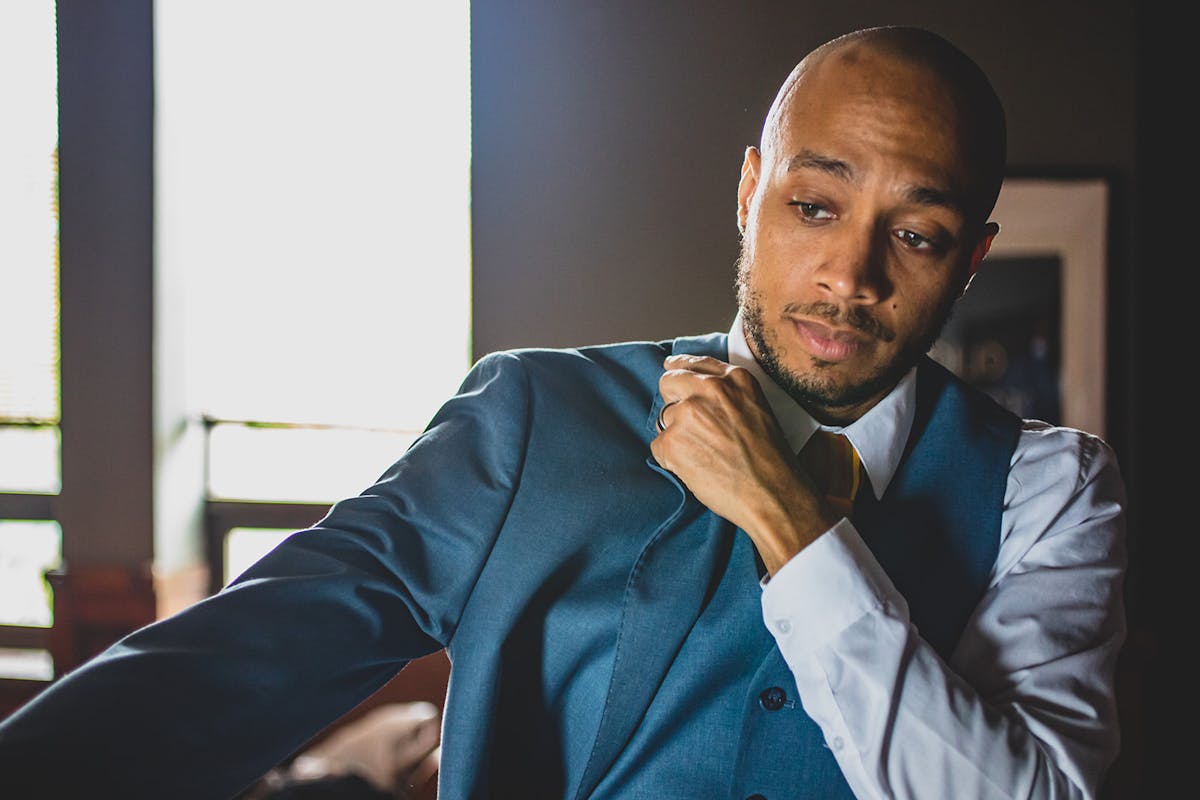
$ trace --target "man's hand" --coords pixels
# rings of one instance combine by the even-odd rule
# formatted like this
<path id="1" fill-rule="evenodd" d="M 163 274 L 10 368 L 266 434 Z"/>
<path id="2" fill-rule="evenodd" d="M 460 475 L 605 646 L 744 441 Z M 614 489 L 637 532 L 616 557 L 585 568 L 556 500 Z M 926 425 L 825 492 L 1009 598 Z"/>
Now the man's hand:
<path id="1" fill-rule="evenodd" d="M 395 702 L 378 707 L 344 726 L 297 757 L 292 764 L 289 777 L 294 780 L 319 779 L 334 775 L 357 774 L 381 792 L 402 800 L 420 793 L 438 771 L 440 756 L 440 714 L 435 706 L 427 702 Z"/>
<path id="2" fill-rule="evenodd" d="M 741 528 L 751 537 L 767 569 L 772 575 L 798 552 L 839 520 L 793 455 L 757 381 L 747 370 L 704 356 L 679 355 L 667 357 L 658 387 L 666 405 L 660 417 L 660 433 L 651 443 L 651 451 L 660 465 L 674 473 L 706 507 Z"/>

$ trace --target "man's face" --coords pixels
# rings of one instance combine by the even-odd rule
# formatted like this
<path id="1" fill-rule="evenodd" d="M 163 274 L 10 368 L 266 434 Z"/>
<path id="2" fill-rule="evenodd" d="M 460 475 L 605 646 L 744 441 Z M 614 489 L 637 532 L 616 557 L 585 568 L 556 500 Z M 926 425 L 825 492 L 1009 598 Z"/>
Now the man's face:
<path id="1" fill-rule="evenodd" d="M 974 267 L 985 252 L 995 229 L 971 229 L 965 211 L 972 187 L 953 106 L 942 83 L 926 72 L 867 51 L 848 59 L 836 52 L 810 68 L 781 105 L 778 123 L 764 137 L 764 151 L 748 150 L 739 191 L 739 220 L 745 231 L 738 267 L 738 294 L 749 343 L 767 372 L 822 421 L 849 423 L 879 401 L 933 344 Z"/>

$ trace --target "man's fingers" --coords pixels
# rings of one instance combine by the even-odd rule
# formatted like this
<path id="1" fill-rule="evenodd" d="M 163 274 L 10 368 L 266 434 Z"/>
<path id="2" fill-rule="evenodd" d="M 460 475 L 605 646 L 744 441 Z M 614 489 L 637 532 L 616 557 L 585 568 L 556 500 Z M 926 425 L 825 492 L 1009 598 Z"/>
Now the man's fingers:
<path id="1" fill-rule="evenodd" d="M 699 384 L 695 381 L 705 376 L 723 376 L 732 368 L 730 364 L 711 357 L 681 354 L 669 356 L 663 362 L 664 372 L 659 381 L 660 393 L 666 403 L 676 402 L 699 391 Z"/>
<path id="2" fill-rule="evenodd" d="M 357 773 L 381 790 L 390 791 L 401 777 L 415 770 L 440 744 L 440 713 L 435 705 L 423 701 L 389 703 L 371 710 L 357 719 L 345 725 L 303 753 L 293 764 L 293 774 L 306 775 Z"/>
<path id="3" fill-rule="evenodd" d="M 718 375 L 723 374 L 731 367 L 729 363 L 707 356 L 678 354 L 669 356 L 664 361 L 664 369 L 669 370 L 684 370 L 706 374 Z"/>
<path id="4" fill-rule="evenodd" d="M 431 751 L 404 779 L 412 791 L 419 792 L 426 787 L 438 772 L 440 768 L 440 756 L 441 750 L 440 746 Z"/>
<path id="5" fill-rule="evenodd" d="M 674 355 L 666 358 L 663 363 L 665 370 L 659 380 L 659 392 L 664 402 L 657 418 L 657 427 L 660 434 L 666 431 L 685 409 L 683 405 L 698 401 L 697 409 L 703 408 L 720 416 L 737 415 L 736 410 L 756 401 L 759 390 L 756 381 L 749 371 L 712 357 L 692 355 Z"/>
<path id="6" fill-rule="evenodd" d="M 413 771 L 440 743 L 440 719 L 436 717 L 419 721 L 412 727 L 399 728 L 393 732 L 393 752 L 391 758 L 398 773 L 402 775 Z"/>
<path id="7" fill-rule="evenodd" d="M 747 370 L 710 357 L 685 355 L 668 357 L 664 362 L 666 369 L 659 379 L 659 391 L 665 403 L 674 403 L 698 395 L 743 395 L 747 392 L 754 394 L 757 387 L 756 381 Z"/>

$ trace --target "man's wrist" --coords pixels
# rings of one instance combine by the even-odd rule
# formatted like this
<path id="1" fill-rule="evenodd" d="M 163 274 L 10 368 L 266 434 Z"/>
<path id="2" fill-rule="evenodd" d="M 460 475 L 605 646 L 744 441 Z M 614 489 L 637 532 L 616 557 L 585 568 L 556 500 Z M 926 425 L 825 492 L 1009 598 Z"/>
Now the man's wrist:
<path id="1" fill-rule="evenodd" d="M 769 575 L 773 575 L 784 565 L 819 537 L 834 527 L 842 519 L 829 505 L 802 486 L 796 486 L 786 491 L 770 495 L 762 502 L 755 505 L 751 526 L 744 529 L 754 542 Z"/>

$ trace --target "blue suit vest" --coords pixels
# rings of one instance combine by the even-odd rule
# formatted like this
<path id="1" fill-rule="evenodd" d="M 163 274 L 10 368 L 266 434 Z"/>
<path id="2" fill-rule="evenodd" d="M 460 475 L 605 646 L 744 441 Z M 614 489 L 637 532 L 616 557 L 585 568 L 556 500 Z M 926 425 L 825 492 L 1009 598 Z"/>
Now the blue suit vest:
<path id="1" fill-rule="evenodd" d="M 804 711 L 789 669 L 762 620 L 760 579 L 763 571 L 749 537 L 727 525 L 721 529 L 720 580 L 681 647 L 627 747 L 597 787 L 596 796 L 618 800 L 662 800 L 694 798 L 813 798 L 821 800 L 854 799 L 820 728 Z M 859 495 L 853 516 L 857 529 L 910 605 L 911 618 L 921 635 L 947 660 L 983 590 L 998 549 L 1001 513 L 1007 473 L 1019 429 L 1019 420 L 962 388 L 940 367 L 928 361 L 918 371 L 918 409 L 907 451 L 888 491 L 878 502 L 868 485 Z"/>

